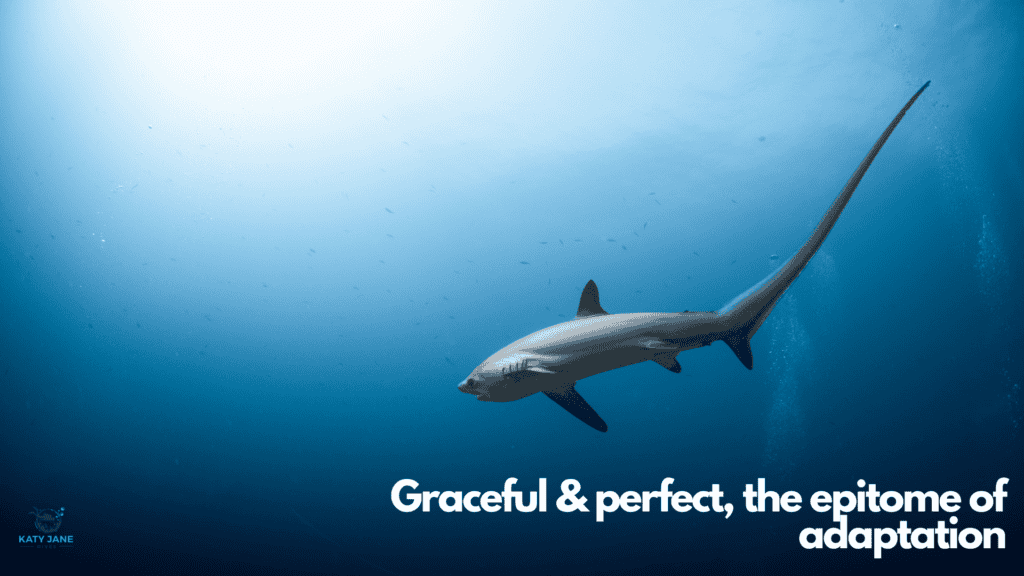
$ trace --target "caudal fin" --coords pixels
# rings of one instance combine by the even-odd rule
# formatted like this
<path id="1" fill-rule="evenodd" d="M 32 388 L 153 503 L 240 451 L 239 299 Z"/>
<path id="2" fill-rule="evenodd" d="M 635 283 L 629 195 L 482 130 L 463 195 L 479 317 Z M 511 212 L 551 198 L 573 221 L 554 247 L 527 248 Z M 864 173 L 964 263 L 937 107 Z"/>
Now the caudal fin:
<path id="1" fill-rule="evenodd" d="M 752 370 L 752 358 L 750 340 L 765 320 L 785 291 L 799 275 L 824 241 L 864 175 L 874 159 L 905 114 L 925 89 L 930 85 L 930 81 L 924 84 L 910 99 L 891 122 L 860 164 L 807 241 L 797 253 L 772 274 L 734 299 L 717 312 L 725 317 L 730 327 L 728 334 L 722 338 L 747 368 Z"/>
<path id="2" fill-rule="evenodd" d="M 730 348 L 736 355 L 743 365 L 749 370 L 753 370 L 753 360 L 749 334 L 739 332 L 731 334 L 723 339 Z"/>

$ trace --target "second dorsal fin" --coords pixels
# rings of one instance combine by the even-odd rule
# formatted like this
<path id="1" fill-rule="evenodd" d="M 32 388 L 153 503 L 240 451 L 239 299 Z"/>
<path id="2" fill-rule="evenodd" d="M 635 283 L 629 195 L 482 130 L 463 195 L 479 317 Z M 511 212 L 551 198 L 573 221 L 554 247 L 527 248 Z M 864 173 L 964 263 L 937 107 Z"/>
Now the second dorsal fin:
<path id="1" fill-rule="evenodd" d="M 598 315 L 609 315 L 600 305 L 598 289 L 594 281 L 590 280 L 586 285 L 582 293 L 577 313 L 575 318 L 580 318 Z"/>

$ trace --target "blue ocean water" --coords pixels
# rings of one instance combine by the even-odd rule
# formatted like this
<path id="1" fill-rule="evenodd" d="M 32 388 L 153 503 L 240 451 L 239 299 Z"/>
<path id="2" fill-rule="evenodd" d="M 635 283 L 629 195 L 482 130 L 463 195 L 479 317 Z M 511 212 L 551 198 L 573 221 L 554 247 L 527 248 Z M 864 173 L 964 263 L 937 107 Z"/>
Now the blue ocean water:
<path id="1" fill-rule="evenodd" d="M 114 573 L 601 574 L 895 572 L 939 567 L 997 572 L 1021 560 L 1024 473 L 1022 326 L 1024 7 L 1000 2 L 847 2 L 476 5 L 268 5 L 0 4 L 0 519 L 0 554 L 8 567 Z M 872 144 L 910 95 L 932 81 L 879 154 L 832 233 L 753 340 L 754 370 L 747 371 L 723 342 L 680 354 L 681 375 L 649 362 L 583 379 L 577 388 L 610 426 L 599 434 L 540 394 L 510 403 L 480 403 L 455 388 L 481 361 L 515 339 L 573 317 L 586 281 L 594 279 L 608 312 L 715 310 L 766 276 L 800 247 Z M 960 512 L 850 513 L 850 528 L 935 527 L 937 522 L 1005 531 L 1006 549 L 906 550 L 803 549 L 801 530 L 838 526 L 808 505 L 814 491 L 854 491 L 861 479 L 883 491 L 957 491 L 964 500 Z M 500 491 L 511 476 L 526 493 L 547 482 L 547 512 L 399 512 L 390 499 L 396 481 L 414 478 L 422 491 Z M 615 512 L 595 521 L 596 491 L 657 491 L 665 477 L 692 494 L 719 485 L 735 513 Z M 773 490 L 803 495 L 799 512 L 748 513 L 741 493 L 760 478 Z M 65 509 L 56 536 L 73 535 L 73 542 L 39 547 L 18 538 L 48 535 L 34 524 L 40 511 Z M 994 491 L 998 478 L 1009 478 L 1004 511 L 975 512 L 966 503 L 975 491 Z M 577 479 L 590 511 L 566 513 L 555 508 L 562 480 Z"/>

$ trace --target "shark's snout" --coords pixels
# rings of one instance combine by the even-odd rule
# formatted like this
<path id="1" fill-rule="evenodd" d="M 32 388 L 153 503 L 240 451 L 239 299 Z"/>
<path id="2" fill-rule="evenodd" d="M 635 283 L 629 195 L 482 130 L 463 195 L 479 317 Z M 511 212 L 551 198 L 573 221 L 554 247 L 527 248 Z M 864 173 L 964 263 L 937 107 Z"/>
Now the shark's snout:
<path id="1" fill-rule="evenodd" d="M 461 382 L 458 386 L 458 388 L 461 392 L 473 394 L 479 394 L 479 391 L 474 388 L 476 388 L 476 384 L 472 379 L 468 378 Z"/>

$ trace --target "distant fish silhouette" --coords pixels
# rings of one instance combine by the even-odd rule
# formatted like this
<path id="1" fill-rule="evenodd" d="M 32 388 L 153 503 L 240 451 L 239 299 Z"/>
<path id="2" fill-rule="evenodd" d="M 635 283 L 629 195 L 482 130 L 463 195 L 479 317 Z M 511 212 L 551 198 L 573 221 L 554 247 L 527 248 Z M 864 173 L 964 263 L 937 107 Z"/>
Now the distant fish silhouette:
<path id="1" fill-rule="evenodd" d="M 520 263 L 525 265 L 529 265 L 530 263 L 526 261 L 520 261 Z"/>
<path id="2" fill-rule="evenodd" d="M 394 214 L 394 212 L 388 208 L 386 207 L 385 206 L 385 211 L 391 214 Z"/>

